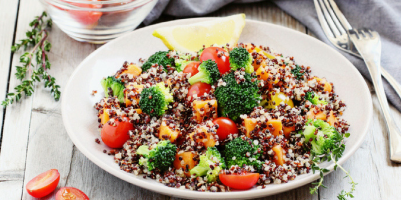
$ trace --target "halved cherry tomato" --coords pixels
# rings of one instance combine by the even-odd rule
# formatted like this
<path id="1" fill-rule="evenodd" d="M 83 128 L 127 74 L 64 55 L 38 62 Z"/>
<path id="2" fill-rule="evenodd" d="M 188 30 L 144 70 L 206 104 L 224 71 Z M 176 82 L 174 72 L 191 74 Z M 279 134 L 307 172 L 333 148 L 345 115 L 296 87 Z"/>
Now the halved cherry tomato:
<path id="1" fill-rule="evenodd" d="M 27 192 L 32 196 L 36 198 L 40 198 L 45 196 L 49 194 L 53 191 L 54 191 L 58 184 L 60 179 L 60 175 L 57 169 L 52 169 L 38 175 L 27 183 L 26 188 Z"/>
<path id="2" fill-rule="evenodd" d="M 125 142 L 130 138 L 129 134 L 129 130 L 133 130 L 134 128 L 132 123 L 130 123 L 128 118 L 124 117 L 121 122 L 120 120 L 119 122 L 118 118 L 114 118 L 114 122 L 115 126 L 108 123 L 104 124 L 102 129 L 101 132 L 101 138 L 104 143 L 108 146 L 112 148 L 122 148 Z"/>
<path id="3" fill-rule="evenodd" d="M 75 10 L 68 10 L 68 11 L 73 18 L 74 18 L 80 23 L 84 25 L 92 25 L 96 23 L 102 15 L 102 12 L 98 11 Z M 68 2 L 68 3 L 81 8 L 97 9 L 102 8 L 102 5 L 100 4 L 92 4 L 76 3 Z M 101 1 L 99 0 L 86 0 L 89 1 Z"/>
<path id="4" fill-rule="evenodd" d="M 214 125 L 215 124 L 218 124 L 219 126 L 217 130 L 217 134 L 219 137 L 219 141 L 223 141 L 224 140 L 231 134 L 236 134 L 238 133 L 238 129 L 234 121 L 226 117 L 220 117 L 213 120 Z"/>
<path id="5" fill-rule="evenodd" d="M 259 173 L 246 173 L 242 174 L 219 174 L 219 178 L 222 183 L 227 186 L 234 189 L 243 190 L 249 189 L 253 187 L 257 182 L 259 178 Z"/>
<path id="6" fill-rule="evenodd" d="M 201 62 L 210 59 L 216 62 L 218 66 L 221 75 L 222 75 L 230 71 L 229 55 L 227 51 L 222 48 L 216 47 L 209 47 L 204 49 L 200 57 L 200 60 Z"/>
<path id="7" fill-rule="evenodd" d="M 201 62 L 197 61 L 193 61 L 195 62 L 192 62 L 188 64 L 186 64 L 188 65 L 184 68 L 183 73 L 191 73 L 191 77 L 198 73 L 198 71 L 199 73 L 198 68 Z"/>
<path id="8" fill-rule="evenodd" d="M 62 187 L 56 194 L 56 200 L 89 200 L 89 198 L 85 193 L 80 190 L 76 188 L 70 187 Z"/>
<path id="9" fill-rule="evenodd" d="M 195 93 L 198 97 L 204 95 L 204 93 L 209 93 L 211 89 L 211 85 L 202 82 L 198 82 L 194 84 L 189 88 L 187 96 L 187 99 L 190 99 L 191 102 L 193 98 L 193 96 Z"/>

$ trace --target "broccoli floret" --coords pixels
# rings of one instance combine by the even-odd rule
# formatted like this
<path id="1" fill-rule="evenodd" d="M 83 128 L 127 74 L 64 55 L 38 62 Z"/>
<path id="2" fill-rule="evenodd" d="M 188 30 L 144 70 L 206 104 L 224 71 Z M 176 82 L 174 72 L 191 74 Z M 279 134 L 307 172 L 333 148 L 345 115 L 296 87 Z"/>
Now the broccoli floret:
<path id="1" fill-rule="evenodd" d="M 259 171 L 261 168 L 262 164 L 260 160 L 258 160 L 261 156 L 263 152 L 263 151 L 260 145 L 255 145 L 249 140 L 243 140 L 243 139 L 239 137 L 229 142 L 225 145 L 224 154 L 226 161 L 227 167 L 229 168 L 234 165 L 238 165 L 239 167 L 243 167 L 243 165 L 252 166 L 257 170 Z"/>
<path id="2" fill-rule="evenodd" d="M 192 55 L 188 53 L 184 54 L 178 54 L 177 52 L 178 57 L 176 58 L 175 59 L 175 65 L 176 71 L 180 72 L 183 71 L 188 64 L 195 61 L 198 61 L 198 59 Z"/>
<path id="3" fill-rule="evenodd" d="M 203 82 L 209 84 L 214 84 L 220 77 L 220 73 L 217 65 L 216 62 L 209 59 L 210 60 L 203 61 L 200 65 L 198 69 L 200 71 L 195 75 L 193 76 L 188 80 L 191 85 L 192 85 L 197 82 Z"/>
<path id="4" fill-rule="evenodd" d="M 249 74 L 244 74 L 244 82 L 237 83 L 237 81 L 234 72 L 231 72 L 223 77 L 222 80 L 227 84 L 217 87 L 214 93 L 217 99 L 219 108 L 221 115 L 226 116 L 235 121 L 239 118 L 241 114 L 248 114 L 252 111 L 254 107 L 258 106 L 261 99 L 260 94 L 258 94 L 258 81 Z M 251 80 L 254 79 L 254 81 Z"/>
<path id="5" fill-rule="evenodd" d="M 139 104 L 140 107 L 143 112 L 150 115 L 151 116 L 162 116 L 168 108 L 168 104 L 172 102 L 173 102 L 173 97 L 168 87 L 165 87 L 165 85 L 162 81 L 154 86 L 150 87 L 151 88 L 146 88 L 141 92 Z"/>
<path id="6" fill-rule="evenodd" d="M 219 172 L 225 167 L 224 159 L 222 158 L 220 153 L 217 149 L 216 147 L 209 147 L 205 153 L 205 154 L 201 155 L 199 164 L 192 169 L 190 171 L 191 174 L 196 174 L 196 176 L 206 176 L 208 180 L 208 182 L 214 182 L 217 180 Z M 213 165 L 213 168 L 209 167 Z"/>
<path id="7" fill-rule="evenodd" d="M 168 57 L 168 51 L 161 51 L 157 52 L 148 58 L 148 59 L 141 67 L 143 72 L 146 72 L 153 64 L 157 64 L 163 66 L 165 71 L 167 72 L 167 65 L 174 66 L 174 58 L 172 58 Z"/>
<path id="8" fill-rule="evenodd" d="M 339 144 L 342 140 L 343 138 L 341 134 L 337 132 L 335 128 L 326 122 L 322 121 L 324 120 L 317 119 L 310 122 L 307 122 L 304 128 L 303 134 L 305 138 L 305 141 L 310 142 L 311 142 L 312 146 L 311 152 L 315 155 L 320 155 L 328 153 L 332 150 L 334 149 L 334 145 Z M 317 135 L 316 133 L 317 130 Z"/>
<path id="9" fill-rule="evenodd" d="M 139 160 L 139 164 L 144 166 L 148 168 L 149 172 L 157 168 L 161 171 L 165 171 L 169 169 L 169 168 L 172 164 L 174 162 L 177 149 L 176 145 L 169 142 L 171 141 L 167 140 L 164 140 L 155 145 L 150 151 L 149 147 L 145 145 L 140 146 L 137 150 L 136 153 L 143 156 L 144 157 Z"/>
<path id="10" fill-rule="evenodd" d="M 323 100 L 319 100 L 320 97 L 313 92 L 310 92 L 310 91 L 306 93 L 305 98 L 305 99 L 309 101 L 313 104 L 315 105 L 319 105 L 321 104 L 326 105 L 328 104 L 327 101 Z"/>
<path id="11" fill-rule="evenodd" d="M 117 79 L 113 76 L 110 76 L 101 80 L 101 84 L 104 90 L 105 96 L 108 97 L 109 97 L 109 93 L 108 88 L 112 88 L 111 89 L 113 92 L 113 96 L 115 96 L 119 99 L 120 103 L 123 103 L 124 101 L 124 91 L 125 87 L 121 80 L 122 79 Z"/>
<path id="12" fill-rule="evenodd" d="M 302 68 L 303 67 L 301 67 L 298 65 L 297 64 L 295 68 L 291 70 L 291 72 L 296 78 L 297 79 L 299 80 L 303 78 L 303 76 L 305 73 Z"/>
<path id="13" fill-rule="evenodd" d="M 252 65 L 253 60 L 252 56 L 245 48 L 241 47 L 235 47 L 229 54 L 229 60 L 231 69 L 235 71 L 236 70 L 242 68 L 246 69 L 245 70 L 245 72 L 250 73 L 254 72 L 254 68 Z"/>

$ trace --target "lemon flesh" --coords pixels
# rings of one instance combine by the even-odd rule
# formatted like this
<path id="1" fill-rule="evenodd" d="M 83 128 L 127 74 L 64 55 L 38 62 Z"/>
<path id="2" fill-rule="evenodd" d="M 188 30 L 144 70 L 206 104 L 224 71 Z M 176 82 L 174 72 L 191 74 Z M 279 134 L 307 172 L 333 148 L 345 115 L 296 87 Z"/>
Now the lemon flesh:
<path id="1" fill-rule="evenodd" d="M 227 17 L 186 25 L 181 25 L 156 29 L 153 33 L 153 36 L 160 38 L 167 47 L 171 50 L 175 50 L 187 53 L 195 52 L 201 49 L 205 45 L 207 46 L 216 45 L 220 46 L 228 44 L 231 46 L 236 45 L 240 36 L 241 32 L 245 25 L 245 14 L 240 14 Z"/>

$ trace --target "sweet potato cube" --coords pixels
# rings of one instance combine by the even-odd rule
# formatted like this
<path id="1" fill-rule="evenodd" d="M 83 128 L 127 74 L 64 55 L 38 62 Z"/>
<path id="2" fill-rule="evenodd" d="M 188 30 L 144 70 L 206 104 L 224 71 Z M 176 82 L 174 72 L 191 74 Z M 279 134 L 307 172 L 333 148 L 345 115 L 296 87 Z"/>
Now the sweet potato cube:
<path id="1" fill-rule="evenodd" d="M 263 80 L 267 82 L 269 88 L 272 88 L 273 86 L 273 84 L 277 84 L 279 81 L 279 79 L 275 78 L 277 79 L 273 80 L 273 75 L 269 72 L 263 67 L 259 67 L 256 71 L 256 73 L 258 80 Z"/>
<path id="2" fill-rule="evenodd" d="M 272 135 L 277 136 L 281 135 L 280 134 L 280 132 L 283 128 L 281 120 L 272 119 L 274 120 L 269 120 L 267 123 L 268 127 L 267 127 Z"/>
<path id="3" fill-rule="evenodd" d="M 317 119 L 326 120 L 327 116 L 326 115 L 323 111 L 319 111 L 319 112 L 315 114 L 314 112 L 315 108 L 312 108 L 307 114 L 307 119 Z"/>
<path id="4" fill-rule="evenodd" d="M 102 111 L 101 115 L 100 113 L 101 124 L 103 124 L 103 125 L 109 121 L 110 120 L 110 116 L 108 110 L 109 109 L 103 108 Z"/>
<path id="5" fill-rule="evenodd" d="M 273 158 L 273 160 L 276 164 L 277 165 L 283 165 L 285 163 L 284 158 L 284 152 L 281 146 L 282 145 L 276 145 L 271 149 L 273 150 L 275 154 Z"/>
<path id="6" fill-rule="evenodd" d="M 197 143 L 203 142 L 205 148 L 212 147 L 214 147 L 216 144 L 216 142 L 213 134 L 206 131 L 208 130 L 204 127 L 200 127 L 200 128 L 195 131 L 195 132 L 190 134 L 190 137 L 193 141 L 194 140 L 194 136 L 197 137 L 196 140 Z M 196 132 L 196 136 L 195 134 Z"/>
<path id="7" fill-rule="evenodd" d="M 132 77 L 135 77 L 141 74 L 142 70 L 141 67 L 137 66 L 137 65 L 132 64 L 130 65 L 119 75 L 117 77 L 118 79 L 121 75 L 126 74 L 130 74 L 134 76 Z"/>
<path id="8" fill-rule="evenodd" d="M 176 129 L 173 130 L 172 128 L 166 125 L 165 121 L 163 121 L 160 127 L 159 132 L 159 138 L 164 140 L 167 139 L 168 139 L 173 143 L 175 142 L 180 132 Z"/>
<path id="9" fill-rule="evenodd" d="M 207 100 L 203 101 L 199 100 L 195 100 L 193 103 L 194 116 L 196 117 L 196 121 L 199 123 L 200 123 L 206 119 L 213 118 L 217 118 L 217 100 Z"/>
<path id="10" fill-rule="evenodd" d="M 255 51 L 259 53 L 261 53 L 267 57 L 269 59 L 275 59 L 275 56 L 274 56 L 270 54 L 265 51 L 264 51 L 258 47 L 255 47 Z"/>
<path id="11" fill-rule="evenodd" d="M 321 79 L 321 78 L 314 77 L 319 84 L 324 84 L 324 91 L 329 92 L 329 94 L 332 90 L 332 86 L 325 78 Z"/>
<path id="12" fill-rule="evenodd" d="M 176 158 L 174 162 L 173 161 L 173 165 L 176 169 L 180 169 L 181 168 L 184 172 L 184 174 L 188 177 L 192 176 L 191 175 L 189 171 L 197 165 L 197 161 L 196 161 L 193 159 L 195 155 L 194 153 L 190 152 L 185 152 L 177 154 L 176 153 Z"/>
<path id="13" fill-rule="evenodd" d="M 244 121 L 244 123 L 246 131 L 246 136 L 249 138 L 251 138 L 251 130 L 252 132 L 255 128 L 257 124 L 256 120 L 254 119 L 249 118 L 245 118 Z"/>
<path id="14" fill-rule="evenodd" d="M 137 103 L 135 104 L 139 104 L 140 97 L 139 95 L 143 89 L 144 86 L 143 85 L 131 84 L 129 85 L 127 85 L 127 89 L 124 92 L 124 97 L 126 106 L 128 106 L 132 105 L 133 101 Z M 131 96 L 131 98 L 128 97 Z M 132 98 L 132 102 L 131 100 Z"/>
<path id="15" fill-rule="evenodd" d="M 338 122 L 337 118 L 334 114 L 333 111 L 330 111 L 329 116 L 327 119 L 327 122 L 332 126 L 334 126 L 336 122 Z"/>
<path id="16" fill-rule="evenodd" d="M 288 126 L 283 126 L 283 132 L 285 136 L 287 139 L 291 137 L 290 136 L 291 132 L 295 131 L 295 126 L 287 127 Z"/>

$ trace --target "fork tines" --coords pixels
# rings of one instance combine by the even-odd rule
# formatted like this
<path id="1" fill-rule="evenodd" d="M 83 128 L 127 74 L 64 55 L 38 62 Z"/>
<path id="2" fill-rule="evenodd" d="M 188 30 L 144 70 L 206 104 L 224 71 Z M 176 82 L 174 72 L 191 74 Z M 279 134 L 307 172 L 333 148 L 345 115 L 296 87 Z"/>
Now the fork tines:
<path id="1" fill-rule="evenodd" d="M 351 25 L 350 25 L 333 0 L 314 0 L 314 2 L 317 12 L 319 20 L 321 24 L 326 35 L 329 35 L 336 38 L 344 34 L 347 34 L 347 30 L 348 30 L 352 29 Z"/>

